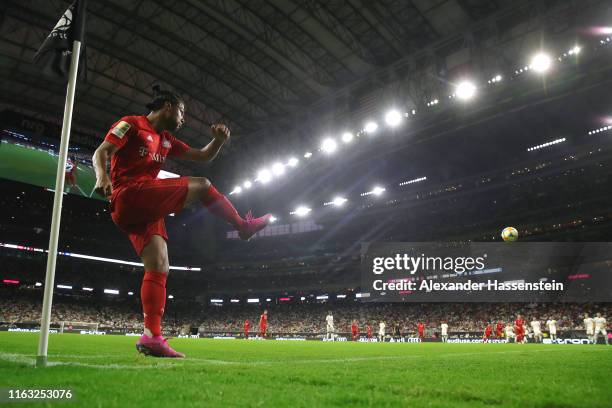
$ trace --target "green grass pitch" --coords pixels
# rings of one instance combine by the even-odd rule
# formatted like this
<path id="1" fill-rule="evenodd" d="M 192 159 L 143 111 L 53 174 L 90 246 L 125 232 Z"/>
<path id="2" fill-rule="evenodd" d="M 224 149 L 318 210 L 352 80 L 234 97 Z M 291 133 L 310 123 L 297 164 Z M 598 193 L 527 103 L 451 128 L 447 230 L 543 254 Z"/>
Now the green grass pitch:
<path id="1" fill-rule="evenodd" d="M 51 334 L 49 346 L 49 368 L 34 368 L 38 334 L 1 332 L 0 337 L 0 387 L 41 388 L 72 388 L 76 400 L 58 406 L 103 407 L 121 406 L 172 407 L 259 407 L 397 406 L 404 407 L 612 407 L 612 347 L 585 345 L 555 345 L 404 343 L 346 343 L 185 339 L 172 339 L 169 344 L 188 355 L 184 360 L 157 359 L 138 355 L 134 347 L 137 337 Z M 57 406 L 58 402 L 48 402 L 47 406 Z M 15 406 L 34 406 L 27 402 Z"/>

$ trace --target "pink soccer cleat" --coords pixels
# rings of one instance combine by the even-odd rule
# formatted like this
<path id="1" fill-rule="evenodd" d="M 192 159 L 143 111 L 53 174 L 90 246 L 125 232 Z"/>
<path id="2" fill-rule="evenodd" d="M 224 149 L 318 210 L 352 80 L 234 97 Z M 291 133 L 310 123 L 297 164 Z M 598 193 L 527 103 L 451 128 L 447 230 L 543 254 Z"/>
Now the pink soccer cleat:
<path id="1" fill-rule="evenodd" d="M 149 337 L 149 336 L 143 334 L 139 340 L 136 345 L 137 350 L 141 353 L 146 355 L 155 357 L 176 358 L 184 358 L 185 355 L 172 349 L 168 344 L 167 339 L 160 336 Z"/>
<path id="2" fill-rule="evenodd" d="M 249 210 L 246 215 L 244 225 L 238 230 L 240 239 L 247 241 L 254 235 L 258 232 L 264 229 L 269 223 L 272 216 L 271 214 L 267 214 L 261 217 L 257 218 L 253 218 L 252 212 L 253 211 Z"/>

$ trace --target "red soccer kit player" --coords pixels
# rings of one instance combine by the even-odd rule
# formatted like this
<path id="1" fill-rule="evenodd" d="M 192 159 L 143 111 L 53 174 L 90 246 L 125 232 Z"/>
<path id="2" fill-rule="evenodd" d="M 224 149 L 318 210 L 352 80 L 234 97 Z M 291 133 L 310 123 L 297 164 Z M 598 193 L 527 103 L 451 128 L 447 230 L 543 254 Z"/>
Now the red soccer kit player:
<path id="1" fill-rule="evenodd" d="M 521 315 L 518 315 L 518 316 L 514 323 L 515 324 L 516 334 L 516 342 L 519 343 L 523 341 L 524 339 L 525 334 L 524 323 L 525 323 Z"/>
<path id="2" fill-rule="evenodd" d="M 266 335 L 267 327 L 267 321 L 268 317 L 267 315 L 267 311 L 264 311 L 262 315 L 260 317 L 259 327 L 260 331 L 260 335 L 263 339 Z"/>
<path id="3" fill-rule="evenodd" d="M 503 326 L 501 322 L 499 322 L 496 324 L 496 328 L 495 333 L 496 338 L 502 338 L 503 334 Z"/>
<path id="4" fill-rule="evenodd" d="M 76 177 L 77 167 L 75 162 L 73 162 L 69 157 L 66 162 L 65 173 L 65 180 L 69 183 L 70 187 L 72 187 L 76 186 Z"/>
<path id="5" fill-rule="evenodd" d="M 248 340 L 250 328 L 250 323 L 248 319 L 244 321 L 244 332 L 245 338 L 247 338 Z"/>
<path id="6" fill-rule="evenodd" d="M 425 327 L 423 323 L 421 322 L 419 322 L 417 327 L 418 329 L 418 334 L 419 338 L 424 338 L 424 331 Z"/>
<path id="7" fill-rule="evenodd" d="M 372 338 L 372 329 L 371 325 L 367 325 L 367 338 L 370 339 Z"/>
<path id="8" fill-rule="evenodd" d="M 352 325 L 351 326 L 352 337 L 353 341 L 355 341 L 357 340 L 358 332 L 358 327 L 356 321 L 353 321 Z"/>
<path id="9" fill-rule="evenodd" d="M 492 334 L 493 329 L 491 325 L 492 324 L 488 324 L 485 329 L 484 335 L 483 338 L 484 342 L 488 342 Z"/>

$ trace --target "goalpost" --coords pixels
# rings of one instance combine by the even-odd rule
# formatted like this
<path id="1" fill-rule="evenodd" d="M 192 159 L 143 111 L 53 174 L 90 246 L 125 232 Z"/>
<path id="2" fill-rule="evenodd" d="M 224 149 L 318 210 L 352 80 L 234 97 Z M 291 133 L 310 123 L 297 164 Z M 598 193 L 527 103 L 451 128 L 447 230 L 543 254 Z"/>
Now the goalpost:
<path id="1" fill-rule="evenodd" d="M 60 327 L 59 332 L 63 334 L 65 330 L 81 330 L 92 331 L 97 332 L 99 327 L 99 323 L 84 322 L 70 321 L 60 321 Z"/>

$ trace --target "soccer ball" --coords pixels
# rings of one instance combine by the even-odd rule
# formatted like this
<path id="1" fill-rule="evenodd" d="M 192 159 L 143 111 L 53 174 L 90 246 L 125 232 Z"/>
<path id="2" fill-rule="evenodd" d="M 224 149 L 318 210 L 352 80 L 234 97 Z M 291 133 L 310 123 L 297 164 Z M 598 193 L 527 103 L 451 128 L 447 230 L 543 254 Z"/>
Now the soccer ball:
<path id="1" fill-rule="evenodd" d="M 507 242 L 512 242 L 517 240 L 518 238 L 518 231 L 513 227 L 508 227 L 504 228 L 501 234 L 502 239 Z"/>

